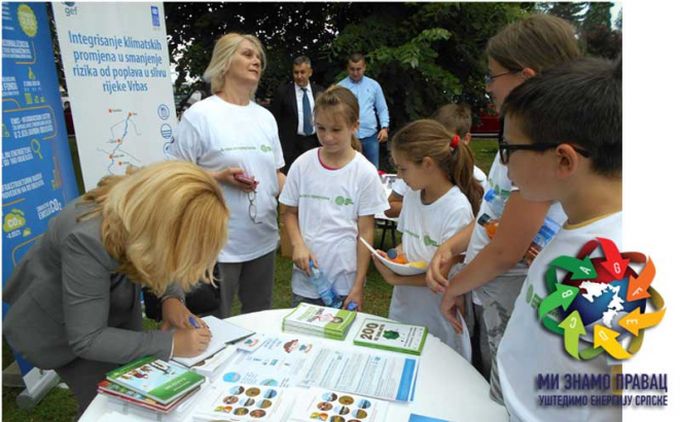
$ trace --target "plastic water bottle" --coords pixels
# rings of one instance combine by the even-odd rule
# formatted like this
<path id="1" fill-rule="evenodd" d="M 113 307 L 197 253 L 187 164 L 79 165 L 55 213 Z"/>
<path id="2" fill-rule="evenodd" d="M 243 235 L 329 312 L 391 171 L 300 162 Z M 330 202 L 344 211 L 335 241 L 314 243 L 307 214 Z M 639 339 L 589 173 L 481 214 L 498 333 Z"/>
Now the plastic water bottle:
<path id="1" fill-rule="evenodd" d="M 478 224 L 484 227 L 489 238 L 493 238 L 496 232 L 498 225 L 498 219 L 502 214 L 505 204 L 500 194 L 496 193 L 495 189 L 489 189 L 485 194 L 483 198 L 484 202 L 486 202 L 492 215 L 484 213 L 478 218 Z"/>
<path id="2" fill-rule="evenodd" d="M 561 228 L 559 224 L 547 216 L 545 221 L 534 238 L 529 248 L 524 256 L 524 261 L 529 265 L 530 265 L 543 248 L 544 248 Z"/>
<path id="3" fill-rule="evenodd" d="M 324 274 L 318 267 L 314 266 L 313 260 L 310 260 L 309 263 L 312 275 L 309 278 L 310 282 L 314 285 L 321 299 L 326 306 L 336 308 L 342 308 L 343 302 L 338 296 L 327 277 Z"/>

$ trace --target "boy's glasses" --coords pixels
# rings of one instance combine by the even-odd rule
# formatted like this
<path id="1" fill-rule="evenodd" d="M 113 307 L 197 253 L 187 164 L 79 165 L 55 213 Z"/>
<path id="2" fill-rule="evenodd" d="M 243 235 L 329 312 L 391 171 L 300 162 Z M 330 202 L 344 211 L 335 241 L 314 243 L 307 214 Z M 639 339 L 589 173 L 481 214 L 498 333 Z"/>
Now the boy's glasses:
<path id="1" fill-rule="evenodd" d="M 250 219 L 256 224 L 260 224 L 260 221 L 257 221 L 257 217 L 256 198 L 257 192 L 255 191 L 251 191 L 247 193 L 248 197 L 249 205 L 248 210 Z"/>
<path id="2" fill-rule="evenodd" d="M 518 73 L 522 71 L 521 70 L 519 71 L 515 70 L 511 70 L 511 71 L 504 72 L 494 75 L 488 74 L 488 73 L 484 75 L 485 84 L 490 85 L 493 80 L 497 78 L 505 75 Z"/>
<path id="3" fill-rule="evenodd" d="M 511 152 L 518 150 L 526 150 L 542 152 L 555 148 L 562 144 L 539 143 L 531 144 L 509 144 L 502 140 L 499 143 L 499 150 L 500 160 L 502 164 L 507 165 L 508 163 Z M 591 155 L 589 152 L 572 144 L 568 144 L 578 153 L 587 158 Z"/>

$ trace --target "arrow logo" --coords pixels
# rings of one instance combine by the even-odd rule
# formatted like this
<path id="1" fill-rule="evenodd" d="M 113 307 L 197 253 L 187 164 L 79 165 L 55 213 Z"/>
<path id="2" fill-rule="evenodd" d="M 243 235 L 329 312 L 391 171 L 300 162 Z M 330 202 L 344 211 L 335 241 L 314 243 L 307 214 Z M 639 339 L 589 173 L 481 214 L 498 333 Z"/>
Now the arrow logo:
<path id="1" fill-rule="evenodd" d="M 607 328 L 598 324 L 594 325 L 594 347 L 596 348 L 601 347 L 616 359 L 629 359 L 632 355 L 626 351 L 623 347 L 616 339 L 620 334 L 615 331 Z"/>
<path id="2" fill-rule="evenodd" d="M 580 291 L 580 288 L 562 284 L 556 284 L 556 291 L 551 294 L 542 301 L 539 307 L 539 319 L 541 319 L 550 312 L 560 306 L 565 310 L 569 307 Z"/>
<path id="3" fill-rule="evenodd" d="M 639 330 L 654 326 L 660 323 L 665 314 L 665 308 L 658 312 L 645 314 L 641 314 L 639 306 L 627 315 L 619 320 L 619 325 L 636 336 L 638 336 Z"/>
<path id="4" fill-rule="evenodd" d="M 652 260 L 649 258 L 645 266 L 638 277 L 631 275 L 629 280 L 626 301 L 633 301 L 651 297 L 647 290 L 651 284 L 655 276 L 656 271 Z"/>
<path id="5" fill-rule="evenodd" d="M 596 271 L 589 257 L 587 257 L 582 260 L 573 257 L 561 256 L 551 262 L 550 265 L 567 271 L 571 273 L 571 279 L 576 280 L 592 279 L 597 277 Z"/>
<path id="6" fill-rule="evenodd" d="M 582 322 L 579 312 L 575 310 L 559 324 L 559 327 L 563 328 L 564 332 L 564 342 L 565 350 L 573 357 L 580 360 L 578 347 L 579 343 L 579 337 L 587 333 Z"/>
<path id="7" fill-rule="evenodd" d="M 600 243 L 602 249 L 606 260 L 601 264 L 608 273 L 613 276 L 613 280 L 621 280 L 624 276 L 630 260 L 623 258 L 614 242 L 605 238 L 596 238 Z"/>

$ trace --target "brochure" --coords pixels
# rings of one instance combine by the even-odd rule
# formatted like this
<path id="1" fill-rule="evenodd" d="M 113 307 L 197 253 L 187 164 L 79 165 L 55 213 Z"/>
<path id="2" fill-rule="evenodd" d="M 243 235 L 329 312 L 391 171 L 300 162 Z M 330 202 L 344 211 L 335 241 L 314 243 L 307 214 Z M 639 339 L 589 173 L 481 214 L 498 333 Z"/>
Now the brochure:
<path id="1" fill-rule="evenodd" d="M 299 390 L 291 416 L 291 420 L 296 422 L 327 421 L 350 421 L 359 420 L 363 422 L 380 422 L 385 419 L 387 410 L 387 402 L 380 400 L 352 394 L 323 389 L 313 388 L 306 390 Z"/>
<path id="2" fill-rule="evenodd" d="M 103 379 L 98 385 L 97 391 L 102 394 L 115 398 L 115 399 L 130 403 L 156 412 L 167 413 L 174 409 L 180 404 L 184 402 L 190 397 L 194 395 L 200 388 L 195 388 L 185 395 L 165 405 L 155 401 L 136 392 L 119 385 Z"/>
<path id="3" fill-rule="evenodd" d="M 352 311 L 320 306 L 304 303 L 300 303 L 288 316 L 284 317 L 283 324 L 283 331 L 294 333 L 312 335 L 341 340 L 345 338 L 348 330 L 356 316 L 356 311 Z"/>
<path id="4" fill-rule="evenodd" d="M 424 347 L 428 331 L 427 327 L 375 319 L 366 318 L 363 323 L 352 342 L 357 345 L 405 353 L 417 355 L 420 355 Z"/>
<path id="5" fill-rule="evenodd" d="M 246 421 L 256 420 L 261 421 L 279 421 L 283 420 L 280 409 L 284 395 L 282 389 L 274 387 L 242 384 L 213 386 L 205 392 L 193 411 L 194 418 L 209 420 Z"/>
<path id="6" fill-rule="evenodd" d="M 162 404 L 167 404 L 191 391 L 205 381 L 205 377 L 180 366 L 172 362 L 165 362 L 150 355 L 131 362 L 117 369 L 107 373 L 106 379 L 112 382 L 137 392 Z"/>
<path id="7" fill-rule="evenodd" d="M 393 401 L 412 401 L 414 396 L 419 363 L 419 359 L 415 357 L 405 357 L 380 353 L 368 353 L 358 352 L 352 349 L 322 348 L 316 356 L 307 362 L 302 380 L 297 386 L 304 387 L 318 387 Z"/>

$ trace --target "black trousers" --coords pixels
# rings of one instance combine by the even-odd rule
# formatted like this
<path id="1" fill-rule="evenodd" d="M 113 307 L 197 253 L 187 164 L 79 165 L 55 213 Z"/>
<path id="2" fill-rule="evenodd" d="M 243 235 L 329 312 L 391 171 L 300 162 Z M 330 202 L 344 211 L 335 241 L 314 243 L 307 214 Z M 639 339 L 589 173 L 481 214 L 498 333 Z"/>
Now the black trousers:
<path id="1" fill-rule="evenodd" d="M 284 156 L 286 164 L 283 170 L 284 174 L 287 174 L 289 168 L 296 159 L 305 152 L 309 150 L 320 146 L 316 134 L 307 136 L 301 135 L 296 135 L 292 145 L 286 145 L 283 150 L 288 152 Z"/>

